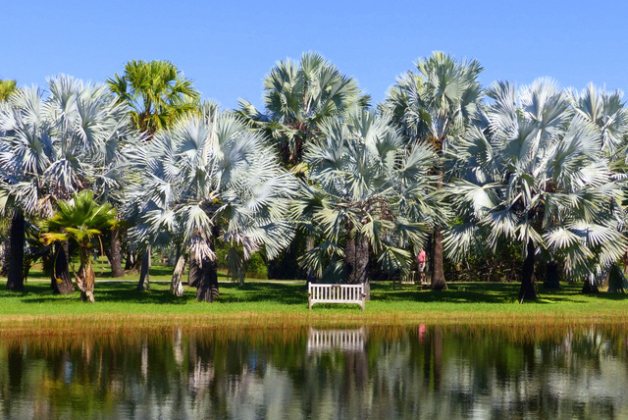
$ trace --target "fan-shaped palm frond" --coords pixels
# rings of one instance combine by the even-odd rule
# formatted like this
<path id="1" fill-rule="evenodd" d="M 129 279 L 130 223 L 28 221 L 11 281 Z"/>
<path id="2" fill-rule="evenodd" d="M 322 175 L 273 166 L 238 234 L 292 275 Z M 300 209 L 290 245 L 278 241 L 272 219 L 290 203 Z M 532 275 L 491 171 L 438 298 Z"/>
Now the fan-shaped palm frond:
<path id="1" fill-rule="evenodd" d="M 57 202 L 68 199 L 77 191 L 92 188 L 100 198 L 114 202 L 122 197 L 125 184 L 122 180 L 124 176 L 125 155 L 121 151 L 124 144 L 135 137 L 127 112 L 126 105 L 117 103 L 115 98 L 104 86 L 90 85 L 67 76 L 62 75 L 49 79 L 49 95 L 34 88 L 18 89 L 0 108 L 0 187 L 8 198 L 11 207 L 22 212 L 28 217 L 48 218 L 57 210 Z"/>
<path id="2" fill-rule="evenodd" d="M 193 116 L 181 122 L 170 130 L 157 133 L 151 143 L 139 145 L 132 153 L 134 157 L 134 170 L 139 182 L 129 194 L 129 204 L 126 211 L 139 222 L 130 232 L 131 237 L 148 244 L 157 245 L 163 241 L 174 242 L 182 249 L 191 253 L 190 257 L 202 265 L 208 265 L 215 260 L 213 243 L 219 239 L 230 246 L 242 248 L 244 259 L 263 247 L 270 258 L 290 244 L 293 228 L 287 219 L 288 205 L 298 188 L 297 179 L 282 169 L 272 150 L 267 146 L 260 134 L 255 133 L 237 119 L 224 113 L 214 112 L 201 117 Z"/>
<path id="3" fill-rule="evenodd" d="M 115 209 L 108 203 L 101 205 L 96 202 L 92 191 L 84 190 L 74 195 L 71 200 L 58 202 L 58 209 L 54 215 L 43 223 L 41 238 L 44 243 L 48 245 L 54 242 L 67 241 L 75 242 L 79 249 L 80 263 L 79 273 L 77 277 L 77 284 L 81 292 L 81 296 L 84 301 L 94 302 L 94 274 L 92 266 L 92 248 L 104 233 L 112 228 L 117 222 Z"/>
<path id="4" fill-rule="evenodd" d="M 487 126 L 471 130 L 453 145 L 450 155 L 455 162 L 453 166 L 463 179 L 452 183 L 449 188 L 455 208 L 462 217 L 461 224 L 450 229 L 445 244 L 451 256 L 459 258 L 470 251 L 472 243 L 482 243 L 471 235 L 484 236 L 493 248 L 504 237 L 521 242 L 526 261 L 532 262 L 539 249 L 546 250 L 556 259 L 561 261 L 566 271 L 574 276 L 584 276 L 589 272 L 593 261 L 607 263 L 625 252 L 626 240 L 618 230 L 617 220 L 621 220 L 621 187 L 610 168 L 603 132 L 595 122 L 596 111 L 574 111 L 568 94 L 546 79 L 541 79 L 518 90 L 508 83 L 498 83 L 488 93 L 494 101 L 484 110 Z M 520 298 L 534 297 L 531 278 L 524 278 Z M 596 107 L 590 89 L 579 106 L 590 110 Z"/>
<path id="5" fill-rule="evenodd" d="M 368 100 L 361 94 L 356 82 L 351 78 L 343 74 L 333 65 L 317 53 L 304 53 L 299 63 L 289 60 L 279 62 L 271 71 L 264 81 L 265 98 L 264 96 L 265 111 L 259 111 L 249 101 L 241 100 L 237 113 L 254 127 L 263 130 L 271 138 L 278 143 L 285 164 L 295 165 L 301 162 L 304 145 L 318 136 L 322 125 L 330 119 L 343 116 L 354 107 L 368 105 Z"/>
<path id="6" fill-rule="evenodd" d="M 151 137 L 159 130 L 167 129 L 183 116 L 197 109 L 200 95 L 193 87 L 191 81 L 185 78 L 171 62 L 158 60 L 146 62 L 141 60 L 135 60 L 127 63 L 123 75 L 116 75 L 108 81 L 109 88 L 117 96 L 119 101 L 128 105 L 131 109 L 131 117 L 137 129 Z"/>
<path id="7" fill-rule="evenodd" d="M 293 212 L 299 217 L 301 226 L 309 235 L 319 239 L 319 244 L 300 260 L 306 269 L 320 278 L 326 277 L 325 268 L 329 265 L 336 267 L 340 261 L 344 262 L 346 282 L 365 282 L 369 249 L 378 256 L 378 260 L 386 270 L 407 270 L 412 251 L 422 244 L 430 227 L 444 219 L 436 190 L 436 177 L 430 172 L 437 153 L 425 143 L 415 144 L 409 151 L 402 147 L 404 141 L 386 119 L 364 110 L 357 110 L 342 120 L 329 121 L 322 128 L 323 138 L 311 143 L 307 150 L 304 161 L 308 165 L 310 186 L 306 187 L 305 195 L 295 202 Z M 336 269 L 336 282 L 340 278 Z"/>

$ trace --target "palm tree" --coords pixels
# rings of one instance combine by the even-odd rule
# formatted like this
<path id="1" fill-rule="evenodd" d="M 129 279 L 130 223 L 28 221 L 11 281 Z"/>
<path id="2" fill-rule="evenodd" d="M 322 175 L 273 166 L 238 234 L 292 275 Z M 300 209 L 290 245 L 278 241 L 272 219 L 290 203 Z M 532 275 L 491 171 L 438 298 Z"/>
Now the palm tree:
<path id="1" fill-rule="evenodd" d="M 193 87 L 191 82 L 182 75 L 175 65 L 167 61 L 156 60 L 147 62 L 140 60 L 127 62 L 123 76 L 117 75 L 108 80 L 109 89 L 118 97 L 119 101 L 126 103 L 130 108 L 130 114 L 135 127 L 146 136 L 146 140 L 150 141 L 157 132 L 168 128 L 181 118 L 198 109 L 199 94 Z M 118 230 L 112 232 L 112 238 L 110 250 L 113 272 L 117 275 L 122 275 L 119 236 Z M 143 290 L 149 287 L 150 248 L 143 252 L 141 263 L 141 272 L 138 289 Z"/>
<path id="2" fill-rule="evenodd" d="M 13 93 L 17 90 L 16 85 L 16 81 L 14 80 L 0 80 L 0 101 L 6 101 L 12 93 Z"/>
<path id="3" fill-rule="evenodd" d="M 22 263 L 24 256 L 24 230 L 27 219 L 49 218 L 55 211 L 58 200 L 68 200 L 75 192 L 91 187 L 102 195 L 122 188 L 119 151 L 123 140 L 132 136 L 126 106 L 117 104 L 115 99 L 104 86 L 92 86 L 66 76 L 59 76 L 49 80 L 50 95 L 44 99 L 38 89 L 20 89 L 0 106 L 0 189 L 5 197 L 3 201 L 6 209 L 12 210 L 10 265 L 7 286 L 12 290 L 21 290 L 23 286 Z M 53 274 L 51 278 L 53 289 L 57 292 L 67 292 L 73 290 L 69 277 L 62 284 L 55 281 L 59 276 Z"/>
<path id="4" fill-rule="evenodd" d="M 317 53 L 310 52 L 304 54 L 298 64 L 291 60 L 280 61 L 271 71 L 264 81 L 264 99 L 265 111 L 259 111 L 249 101 L 241 100 L 238 114 L 254 126 L 261 129 L 276 142 L 284 164 L 293 166 L 301 163 L 304 146 L 319 135 L 321 127 L 327 120 L 343 116 L 356 105 L 366 106 L 369 100 L 367 96 L 362 96 L 355 80 L 343 74 L 332 64 Z"/>
<path id="5" fill-rule="evenodd" d="M 385 112 L 390 113 L 395 124 L 402 130 L 407 142 L 411 144 L 418 140 L 430 143 L 437 151 L 440 157 L 445 153 L 452 139 L 466 131 L 478 109 L 482 94 L 478 76 L 482 69 L 481 65 L 476 60 L 457 62 L 451 57 L 441 52 L 434 52 L 430 58 L 419 60 L 416 65 L 417 72 L 410 71 L 399 79 L 391 90 L 387 99 L 382 108 Z M 443 264 L 442 224 L 434 228 L 432 243 L 432 288 L 436 290 L 446 289 L 446 283 Z M 439 175 L 441 187 L 446 182 L 442 159 L 434 159 L 434 171 Z"/>
<path id="6" fill-rule="evenodd" d="M 626 240 L 618 230 L 615 201 L 621 197 L 621 190 L 608 168 L 608 158 L 602 150 L 602 141 L 595 126 L 573 112 L 565 94 L 547 80 L 539 80 L 517 91 L 510 83 L 499 83 L 490 90 L 489 95 L 494 101 L 484 112 L 485 123 L 470 129 L 450 150 L 459 179 L 451 184 L 450 192 L 461 222 L 450 229 L 446 241 L 446 250 L 455 258 L 462 258 L 485 241 L 494 250 L 502 239 L 521 243 L 523 258 L 519 300 L 536 299 L 533 277 L 536 257 L 541 250 L 548 252 L 553 260 L 560 261 L 567 272 L 573 275 L 586 275 L 597 262 L 604 266 L 619 258 L 625 250 Z"/>
<path id="7" fill-rule="evenodd" d="M 2 234 L 3 239 L 0 247 L 2 250 L 2 261 L 0 267 L 0 274 L 6 274 L 8 268 L 9 256 L 9 244 L 7 241 L 9 236 L 8 233 L 8 229 L 9 223 L 7 223 L 6 214 L 4 214 L 4 209 L 6 209 L 6 196 L 0 195 L 0 231 Z M 16 82 L 13 80 L 0 80 L 0 102 L 6 101 L 11 94 L 16 91 Z"/>
<path id="8" fill-rule="evenodd" d="M 628 235 L 628 111 L 622 99 L 621 91 L 608 92 L 601 90 L 590 84 L 583 92 L 571 91 L 569 97 L 576 114 L 587 121 L 596 129 L 596 133 L 601 142 L 603 152 L 607 155 L 610 162 L 610 168 L 616 181 L 623 182 L 624 199 L 622 205 L 615 207 L 617 217 L 620 221 L 619 225 L 625 235 Z M 609 291 L 615 289 L 620 291 L 623 287 L 622 281 L 628 262 L 628 248 L 624 254 L 624 267 L 622 268 L 619 261 L 615 262 L 609 269 Z"/>
<path id="9" fill-rule="evenodd" d="M 108 81 L 109 88 L 119 99 L 129 105 L 132 120 L 138 130 L 152 137 L 157 131 L 168 128 L 183 116 L 190 112 L 195 111 L 198 107 L 199 94 L 193 87 L 191 81 L 185 78 L 173 63 L 156 60 L 148 62 L 140 60 L 134 60 L 126 64 L 123 76 L 117 74 Z"/>
<path id="10" fill-rule="evenodd" d="M 569 92 L 569 99 L 577 115 L 592 124 L 601 140 L 603 150 L 608 153 L 612 160 L 619 159 L 623 161 L 626 155 L 617 156 L 618 152 L 623 151 L 622 148 L 626 143 L 626 135 L 628 135 L 628 110 L 622 100 L 622 93 L 618 91 L 612 92 L 608 92 L 601 90 L 590 84 L 586 89 L 581 92 L 573 91 Z"/>
<path id="11" fill-rule="evenodd" d="M 406 150 L 403 139 L 391 125 L 389 119 L 377 116 L 365 110 L 357 110 L 342 120 L 331 121 L 322 128 L 323 139 L 312 142 L 306 150 L 304 160 L 309 170 L 306 194 L 296 202 L 295 211 L 298 215 L 301 227 L 310 235 L 318 239 L 317 245 L 301 258 L 302 263 L 308 271 L 319 278 L 337 280 L 342 278 L 349 283 L 368 282 L 367 266 L 372 253 L 385 270 L 407 270 L 414 254 L 422 244 L 433 225 L 443 219 L 435 192 L 437 177 L 430 173 L 436 153 L 427 143 L 415 143 Z"/>
<path id="12" fill-rule="evenodd" d="M 77 285 L 81 293 L 81 300 L 92 303 L 95 301 L 94 290 L 95 276 L 92 265 L 93 248 L 98 245 L 101 236 L 106 230 L 110 230 L 117 222 L 115 209 L 109 204 L 100 205 L 96 202 L 92 191 L 84 190 L 74 195 L 72 200 L 58 202 L 58 211 L 44 223 L 42 237 L 43 242 L 48 245 L 57 242 L 73 241 L 78 246 L 80 261 L 79 273 L 76 277 Z"/>
<path id="13" fill-rule="evenodd" d="M 264 138 L 233 117 L 219 112 L 211 112 L 202 117 L 193 115 L 169 130 L 158 132 L 150 143 L 142 145 L 134 151 L 135 169 L 139 182 L 128 198 L 127 215 L 138 222 L 129 232 L 129 236 L 146 245 L 176 244 L 178 251 L 176 270 L 173 274 L 172 292 L 178 295 L 182 294 L 181 276 L 187 253 L 193 267 L 198 301 L 213 301 L 218 295 L 215 246 L 217 241 L 222 241 L 230 248 L 240 249 L 245 260 L 254 252 L 263 247 L 268 257 L 272 258 L 290 243 L 293 228 L 287 219 L 288 204 L 299 187 L 293 176 L 282 169 L 272 149 L 265 145 Z"/>
<path id="14" fill-rule="evenodd" d="M 317 53 L 309 52 L 303 54 L 298 62 L 287 59 L 276 64 L 264 81 L 264 110 L 259 110 L 248 101 L 242 99 L 237 114 L 253 127 L 258 129 L 271 139 L 279 153 L 283 164 L 294 172 L 301 175 L 304 169 L 301 164 L 305 146 L 320 137 L 321 127 L 329 120 L 343 117 L 353 108 L 357 106 L 367 107 L 370 97 L 362 95 L 355 80 L 341 73 L 338 68 Z M 269 266 L 270 271 L 283 277 L 294 278 L 300 275 L 296 258 L 310 246 L 311 240 L 298 233 L 293 243 L 283 255 Z"/>

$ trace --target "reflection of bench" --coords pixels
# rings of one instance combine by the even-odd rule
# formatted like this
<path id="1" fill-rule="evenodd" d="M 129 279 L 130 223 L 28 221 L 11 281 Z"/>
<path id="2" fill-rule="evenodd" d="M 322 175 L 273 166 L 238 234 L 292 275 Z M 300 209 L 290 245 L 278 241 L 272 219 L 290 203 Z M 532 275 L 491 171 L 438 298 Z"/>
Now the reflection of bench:
<path id="1" fill-rule="evenodd" d="M 369 295 L 368 284 L 363 283 L 354 285 L 342 284 L 319 284 L 309 283 L 308 288 L 308 308 L 311 309 L 314 304 L 323 303 L 358 304 L 364 311 L 365 302 Z"/>
<path id="2" fill-rule="evenodd" d="M 310 328 L 307 345 L 307 350 L 308 354 L 325 352 L 335 350 L 358 352 L 364 351 L 365 339 L 366 336 L 364 328 L 345 330 L 321 330 Z"/>

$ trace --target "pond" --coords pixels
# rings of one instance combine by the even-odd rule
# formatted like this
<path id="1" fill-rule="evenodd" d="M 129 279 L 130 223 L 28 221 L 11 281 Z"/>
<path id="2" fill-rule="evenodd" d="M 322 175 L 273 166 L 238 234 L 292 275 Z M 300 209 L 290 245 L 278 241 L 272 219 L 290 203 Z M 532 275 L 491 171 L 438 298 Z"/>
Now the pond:
<path id="1" fill-rule="evenodd" d="M 628 418 L 628 328 L 615 326 L 567 327 L 451 327 L 421 325 L 410 327 L 369 327 L 331 330 L 314 328 L 253 330 L 231 329 L 184 330 L 176 327 L 158 331 L 134 333 L 122 330 L 111 334 L 0 339 L 0 418 L 12 419 L 51 418 L 123 418 L 156 419 L 160 418 L 315 419 L 372 419 L 540 418 Z"/>

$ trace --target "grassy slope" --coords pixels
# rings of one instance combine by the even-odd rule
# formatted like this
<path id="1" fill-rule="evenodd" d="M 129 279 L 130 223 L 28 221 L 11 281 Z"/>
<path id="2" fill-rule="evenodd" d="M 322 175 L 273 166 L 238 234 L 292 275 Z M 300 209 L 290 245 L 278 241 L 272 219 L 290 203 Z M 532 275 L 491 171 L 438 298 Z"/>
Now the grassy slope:
<path id="1" fill-rule="evenodd" d="M 318 306 L 309 312 L 307 308 L 307 294 L 304 281 L 262 281 L 248 282 L 242 289 L 222 277 L 220 302 L 212 304 L 195 302 L 193 289 L 187 288 L 184 298 L 177 298 L 169 294 L 169 269 L 157 267 L 152 271 L 150 292 L 135 292 L 136 274 L 120 280 L 98 279 L 96 287 L 96 303 L 91 305 L 80 302 L 77 293 L 66 296 L 53 296 L 49 291 L 48 283 L 39 272 L 34 272 L 27 284 L 27 291 L 21 295 L 0 290 L 0 332 L 32 332 L 71 331 L 78 327 L 94 329 L 121 328 L 150 328 L 182 325 L 192 328 L 213 325 L 282 326 L 311 324 L 322 325 L 437 323 L 535 324 L 546 323 L 628 323 L 628 297 L 603 294 L 592 296 L 580 295 L 578 286 L 566 286 L 558 293 L 541 293 L 541 299 L 534 303 L 519 304 L 514 300 L 518 287 L 516 283 L 472 283 L 452 284 L 447 292 L 420 291 L 411 286 L 395 287 L 389 282 L 373 283 L 371 298 L 364 313 L 354 306 Z"/>

